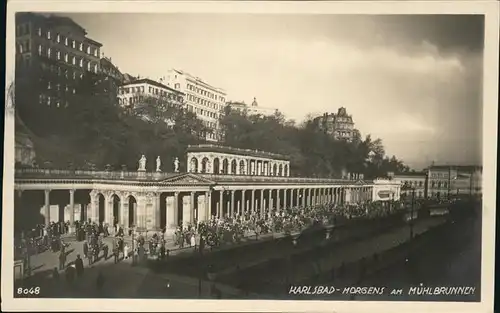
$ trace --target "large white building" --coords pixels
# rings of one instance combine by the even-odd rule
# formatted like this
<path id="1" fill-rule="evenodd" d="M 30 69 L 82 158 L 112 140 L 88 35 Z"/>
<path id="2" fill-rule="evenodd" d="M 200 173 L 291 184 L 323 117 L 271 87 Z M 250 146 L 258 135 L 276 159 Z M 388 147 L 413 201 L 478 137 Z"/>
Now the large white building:
<path id="1" fill-rule="evenodd" d="M 248 105 L 244 102 L 228 102 L 227 104 L 231 109 L 236 110 L 242 112 L 246 112 L 247 115 L 255 115 L 270 116 L 276 113 L 277 109 L 262 107 L 258 106 L 258 104 L 256 100 L 256 98 L 255 97 L 251 105 Z"/>
<path id="2" fill-rule="evenodd" d="M 192 75 L 180 70 L 174 69 L 170 69 L 165 78 L 165 82 L 167 86 L 185 94 L 184 101 L 188 111 L 196 113 L 198 117 L 207 127 L 214 132 L 208 133 L 206 137 L 207 141 L 217 141 L 220 139 L 219 122 L 219 118 L 223 111 L 226 101 L 226 93 L 223 89 L 215 87 L 207 83 L 200 78 Z"/>
<path id="3" fill-rule="evenodd" d="M 427 187 L 427 172 L 408 172 L 404 173 L 399 173 L 394 175 L 393 180 L 397 182 L 403 186 L 405 184 L 411 188 L 406 190 L 401 190 L 401 194 L 403 197 L 407 196 L 411 196 L 414 191 L 415 195 L 415 198 L 425 198 L 427 193 L 426 187 Z"/>
<path id="4" fill-rule="evenodd" d="M 150 79 L 144 78 L 146 79 L 139 79 L 123 85 L 118 88 L 118 98 L 119 104 L 123 107 L 132 107 L 136 104 L 141 102 L 145 97 L 164 97 L 179 105 L 183 105 L 185 94 L 179 91 L 169 87 L 163 84 Z"/>

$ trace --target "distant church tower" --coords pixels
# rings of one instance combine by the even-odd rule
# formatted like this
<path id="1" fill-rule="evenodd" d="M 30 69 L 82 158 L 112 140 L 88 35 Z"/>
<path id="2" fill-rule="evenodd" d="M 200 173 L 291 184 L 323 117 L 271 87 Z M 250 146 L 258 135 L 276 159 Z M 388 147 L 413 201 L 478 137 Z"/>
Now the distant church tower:
<path id="1" fill-rule="evenodd" d="M 258 105 L 257 100 L 256 102 L 256 98 L 255 96 L 251 105 L 255 107 L 259 106 Z"/>

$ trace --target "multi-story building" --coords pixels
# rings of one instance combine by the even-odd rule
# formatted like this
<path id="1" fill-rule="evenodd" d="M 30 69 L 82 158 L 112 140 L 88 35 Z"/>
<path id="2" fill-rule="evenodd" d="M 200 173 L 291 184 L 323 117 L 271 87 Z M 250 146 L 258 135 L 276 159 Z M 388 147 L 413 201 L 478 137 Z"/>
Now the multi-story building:
<path id="1" fill-rule="evenodd" d="M 326 133 L 332 136 L 338 140 L 343 140 L 352 141 L 357 131 L 354 127 L 354 123 L 351 115 L 348 115 L 345 108 L 341 106 L 338 110 L 337 114 L 333 113 L 325 113 L 321 116 L 315 118 L 314 120 L 319 128 Z"/>
<path id="2" fill-rule="evenodd" d="M 409 172 L 405 173 L 393 174 L 393 180 L 401 185 L 407 185 L 413 189 L 401 189 L 401 193 L 402 197 L 411 196 L 414 190 L 415 194 L 415 198 L 425 198 L 427 195 L 427 172 Z"/>
<path id="3" fill-rule="evenodd" d="M 169 87 L 163 84 L 147 78 L 143 78 L 124 84 L 118 88 L 118 100 L 121 107 L 130 108 L 139 103 L 147 97 L 162 97 L 169 100 L 178 105 L 184 105 L 185 94 L 178 90 Z"/>
<path id="4" fill-rule="evenodd" d="M 226 104 L 228 106 L 232 109 L 237 111 L 244 112 L 249 115 L 255 115 L 270 116 L 276 113 L 278 109 L 275 109 L 263 107 L 258 106 L 255 96 L 251 105 L 247 105 L 243 100 L 243 102 L 231 101 Z"/>
<path id="5" fill-rule="evenodd" d="M 36 101 L 44 105 L 59 107 L 67 107 L 70 95 L 76 93 L 79 81 L 86 72 L 98 73 L 100 66 L 100 50 L 102 44 L 87 37 L 87 32 L 70 18 L 52 15 L 29 13 L 17 13 L 16 18 L 16 83 L 27 83 L 30 87 L 30 94 L 25 96 L 32 97 L 31 101 Z"/>
<path id="6" fill-rule="evenodd" d="M 442 165 L 434 165 L 428 168 L 428 197 L 446 198 L 455 195 L 478 195 L 482 194 L 482 166 L 464 166 Z"/>
<path id="7" fill-rule="evenodd" d="M 170 69 L 165 79 L 166 85 L 185 94 L 185 103 L 188 111 L 194 112 L 207 128 L 213 131 L 207 134 L 206 141 L 217 141 L 221 139 L 221 134 L 219 124 L 219 119 L 225 106 L 226 100 L 226 93 L 223 89 L 215 87 L 207 83 L 200 78 L 189 74 L 183 71 L 175 69 Z"/>

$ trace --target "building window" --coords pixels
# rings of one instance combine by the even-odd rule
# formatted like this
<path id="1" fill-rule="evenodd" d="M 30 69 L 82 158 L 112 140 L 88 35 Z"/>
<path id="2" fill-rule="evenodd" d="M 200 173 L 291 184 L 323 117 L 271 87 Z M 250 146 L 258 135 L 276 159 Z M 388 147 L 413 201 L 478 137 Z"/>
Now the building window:
<path id="1" fill-rule="evenodd" d="M 64 55 L 64 59 L 67 64 L 69 61 L 69 56 L 66 52 Z"/>
<path id="2" fill-rule="evenodd" d="M 43 49 L 41 45 L 38 45 L 38 52 L 39 56 L 41 56 L 43 51 Z"/>
<path id="3" fill-rule="evenodd" d="M 37 30 L 38 36 L 40 36 L 41 38 L 42 34 L 42 29 L 39 27 Z"/>
<path id="4" fill-rule="evenodd" d="M 73 40 L 71 42 L 71 46 L 74 50 L 76 47 L 76 42 L 77 41 Z"/>
<path id="5" fill-rule="evenodd" d="M 83 67 L 83 60 L 84 62 L 83 58 L 80 58 L 79 61 L 79 65 L 82 69 Z"/>
<path id="6" fill-rule="evenodd" d="M 72 64 L 75 65 L 76 65 L 76 57 L 74 56 L 72 56 Z"/>
<path id="7" fill-rule="evenodd" d="M 83 43 L 79 43 L 79 50 L 82 51 L 83 51 Z"/>
<path id="8" fill-rule="evenodd" d="M 86 52 L 87 54 L 91 54 L 91 47 L 89 46 L 86 47 Z"/>
<path id="9" fill-rule="evenodd" d="M 99 55 L 99 49 L 95 49 L 94 52 L 94 56 L 98 57 Z"/>
<path id="10" fill-rule="evenodd" d="M 57 34 L 56 37 L 56 42 L 59 43 L 60 43 L 61 39 L 61 38 L 60 34 Z"/>
<path id="11" fill-rule="evenodd" d="M 51 31 L 49 31 L 51 30 L 47 31 L 47 39 L 49 39 L 50 41 L 51 37 Z"/>
<path id="12" fill-rule="evenodd" d="M 20 44 L 18 46 L 19 53 L 21 53 L 22 55 L 23 51 L 23 46 L 24 45 Z"/>
<path id="13" fill-rule="evenodd" d="M 87 64 L 87 71 L 89 71 L 89 73 L 92 69 L 92 65 L 89 61 Z"/>
<path id="14" fill-rule="evenodd" d="M 66 37 L 65 36 L 64 42 L 65 46 L 69 46 L 69 39 Z"/>
<path id="15" fill-rule="evenodd" d="M 97 64 L 94 64 L 93 69 L 94 69 L 93 72 L 96 73 L 98 72 L 98 68 Z"/>
<path id="16" fill-rule="evenodd" d="M 56 56 L 57 60 L 60 60 L 61 58 L 61 52 L 60 51 L 56 51 Z"/>
<path id="17" fill-rule="evenodd" d="M 50 59 L 52 56 L 52 49 L 50 48 L 47 49 L 47 54 Z"/>

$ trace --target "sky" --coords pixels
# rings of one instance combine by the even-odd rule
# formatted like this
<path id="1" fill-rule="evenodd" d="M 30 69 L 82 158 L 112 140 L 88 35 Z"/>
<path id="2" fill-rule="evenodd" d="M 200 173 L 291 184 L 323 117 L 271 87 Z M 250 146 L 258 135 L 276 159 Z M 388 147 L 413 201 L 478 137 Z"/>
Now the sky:
<path id="1" fill-rule="evenodd" d="M 165 14 L 129 13 L 81 14 L 61 14 L 72 18 L 87 30 L 89 37 L 103 44 L 102 52 L 123 72 L 159 80 L 171 68 L 181 69 L 201 78 L 211 85 L 225 89 L 229 100 L 250 103 L 255 96 L 260 106 L 276 108 L 299 123 L 309 114 L 318 115 L 327 112 L 336 112 L 340 106 L 346 107 L 363 137 L 371 133 L 372 138 L 381 138 L 389 156 L 395 155 L 413 168 L 420 169 L 434 162 L 438 164 L 482 164 L 482 81 L 484 30 L 483 16 L 461 15 L 324 15 L 218 14 L 173 13 Z"/>

